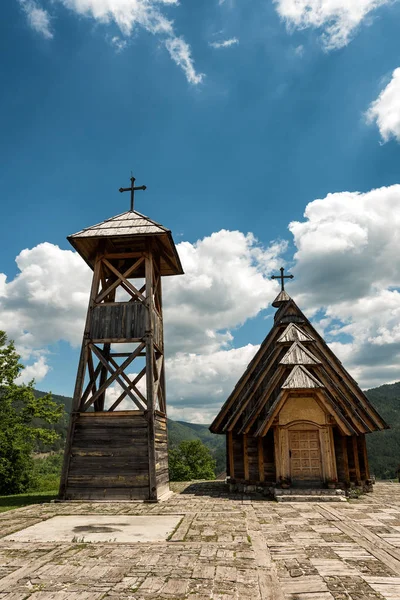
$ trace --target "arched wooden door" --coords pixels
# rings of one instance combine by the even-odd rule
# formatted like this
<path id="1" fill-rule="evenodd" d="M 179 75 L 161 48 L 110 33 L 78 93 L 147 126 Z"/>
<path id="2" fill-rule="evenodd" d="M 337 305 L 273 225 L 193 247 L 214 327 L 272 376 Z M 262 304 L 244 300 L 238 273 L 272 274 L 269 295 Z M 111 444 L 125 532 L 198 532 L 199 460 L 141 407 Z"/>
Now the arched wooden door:
<path id="1" fill-rule="evenodd" d="M 289 452 L 290 468 L 292 483 L 311 483 L 315 484 L 321 482 L 323 477 L 321 447 L 319 433 L 318 429 L 289 430 Z"/>

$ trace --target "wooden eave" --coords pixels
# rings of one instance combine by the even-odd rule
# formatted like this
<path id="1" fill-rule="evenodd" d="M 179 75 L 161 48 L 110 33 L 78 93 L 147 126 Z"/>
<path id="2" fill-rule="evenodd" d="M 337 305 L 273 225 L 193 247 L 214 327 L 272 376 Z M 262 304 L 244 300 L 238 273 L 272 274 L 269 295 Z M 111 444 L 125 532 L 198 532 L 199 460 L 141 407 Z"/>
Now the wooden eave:
<path id="1" fill-rule="evenodd" d="M 283 388 L 278 384 L 283 382 L 287 378 L 288 372 L 287 366 L 279 365 L 272 377 L 268 385 L 259 399 L 243 423 L 238 433 L 248 433 L 261 412 L 268 403 L 275 390 Z"/>

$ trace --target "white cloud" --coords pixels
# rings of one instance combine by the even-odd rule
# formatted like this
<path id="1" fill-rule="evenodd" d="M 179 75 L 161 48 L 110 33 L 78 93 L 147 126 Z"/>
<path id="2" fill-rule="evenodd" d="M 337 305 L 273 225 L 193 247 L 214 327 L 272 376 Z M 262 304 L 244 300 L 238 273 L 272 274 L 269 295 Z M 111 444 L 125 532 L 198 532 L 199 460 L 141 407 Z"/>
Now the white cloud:
<path id="1" fill-rule="evenodd" d="M 282 264 L 280 257 L 287 247 L 286 242 L 273 242 L 266 248 L 260 245 L 252 234 L 244 234 L 238 231 L 221 230 L 192 244 L 188 242 L 182 242 L 177 246 L 186 276 L 164 279 L 165 322 L 167 351 L 171 353 L 180 352 L 211 353 L 229 345 L 232 339 L 231 331 L 266 308 L 277 292 L 277 284 L 268 278 L 271 272 Z"/>
<path id="2" fill-rule="evenodd" d="M 328 50 L 340 48 L 348 44 L 358 27 L 372 11 L 385 4 L 389 4 L 393 0 L 273 0 L 276 5 L 277 11 L 280 16 L 291 29 L 301 29 L 314 28 L 322 31 L 321 37 L 324 48 Z"/>
<path id="3" fill-rule="evenodd" d="M 164 42 L 168 51 L 175 63 L 183 69 L 187 79 L 191 84 L 196 85 L 202 81 L 204 75 L 196 72 L 189 44 L 180 36 L 176 35 L 173 22 L 161 13 L 160 7 L 178 6 L 178 0 L 57 0 L 66 7 L 79 15 L 89 17 L 104 25 L 116 24 L 125 38 L 131 36 L 136 28 L 140 27 L 151 33 L 160 37 Z M 113 36 L 117 38 L 117 47 L 120 51 L 124 42 L 117 36 Z"/>
<path id="4" fill-rule="evenodd" d="M 51 30 L 51 19 L 49 13 L 39 5 L 33 0 L 19 0 L 20 3 L 27 17 L 28 23 L 31 28 L 35 31 L 40 34 L 47 39 L 53 39 L 53 34 Z"/>
<path id="5" fill-rule="evenodd" d="M 238 38 L 234 37 L 229 39 L 218 42 L 210 42 L 209 45 L 214 48 L 217 49 L 230 47 L 230 46 L 239 44 L 239 42 Z"/>
<path id="6" fill-rule="evenodd" d="M 332 347 L 362 386 L 369 387 L 399 379 L 400 367 L 400 294 L 396 288 L 400 288 L 400 265 L 398 258 L 400 251 L 400 184 L 373 190 L 366 193 L 348 192 L 329 194 L 326 198 L 313 201 L 306 208 L 304 221 L 291 223 L 289 227 L 294 236 L 297 251 L 295 255 L 296 264 L 293 269 L 296 279 L 293 290 L 297 303 L 320 320 L 326 337 L 331 340 Z M 316 313 L 322 309 L 324 314 Z"/>
<path id="7" fill-rule="evenodd" d="M 122 39 L 118 36 L 113 36 L 110 40 L 110 44 L 114 47 L 117 53 L 119 53 L 123 51 L 128 45 L 127 39 L 126 41 Z"/>
<path id="8" fill-rule="evenodd" d="M 75 252 L 63 250 L 51 243 L 43 243 L 31 249 L 24 249 L 15 259 L 20 272 L 12 281 L 8 282 L 2 276 L 3 288 L 0 298 L 0 329 L 5 330 L 10 338 L 15 340 L 19 350 L 26 359 L 33 353 L 58 340 L 64 340 L 75 346 L 79 346 L 82 336 L 83 319 L 85 315 L 91 276 L 89 268 Z"/>
<path id="9" fill-rule="evenodd" d="M 400 68 L 393 70 L 392 78 L 376 100 L 372 102 L 366 114 L 367 122 L 372 123 L 376 123 L 383 141 L 386 142 L 392 137 L 396 139 L 400 142 Z"/>
<path id="10" fill-rule="evenodd" d="M 165 42 L 168 51 L 176 64 L 182 68 L 185 73 L 187 80 L 191 83 L 196 85 L 202 82 L 204 74 L 196 72 L 191 54 L 190 47 L 184 40 L 182 37 L 170 37 Z"/>
<path id="11" fill-rule="evenodd" d="M 166 361 L 166 371 L 168 375 L 168 385 L 167 390 L 169 401 L 169 416 L 174 419 L 202 423 L 210 423 L 217 413 L 220 407 L 229 395 L 248 364 L 258 349 L 258 346 L 249 344 L 246 346 L 228 350 L 222 350 L 209 354 L 203 355 L 184 353 L 179 353 Z"/>
<path id="12" fill-rule="evenodd" d="M 40 356 L 39 359 L 32 364 L 24 368 L 20 376 L 16 380 L 16 384 L 27 384 L 34 379 L 36 383 L 42 380 L 47 374 L 49 370 L 49 365 L 47 364 L 45 356 Z"/>

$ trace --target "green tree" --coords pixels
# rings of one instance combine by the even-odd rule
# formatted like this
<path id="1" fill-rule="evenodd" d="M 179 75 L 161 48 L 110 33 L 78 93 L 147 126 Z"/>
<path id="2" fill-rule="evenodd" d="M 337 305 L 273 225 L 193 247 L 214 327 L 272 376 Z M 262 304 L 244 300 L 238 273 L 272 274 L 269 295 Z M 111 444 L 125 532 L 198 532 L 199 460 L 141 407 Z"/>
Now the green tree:
<path id="1" fill-rule="evenodd" d="M 63 413 L 63 408 L 52 401 L 51 393 L 39 398 L 35 397 L 33 388 L 34 380 L 26 385 L 18 385 L 14 382 L 20 374 L 23 368 L 12 341 L 8 343 L 6 334 L 0 330 L 0 495 L 21 493 L 28 490 L 33 477 L 33 465 L 32 452 L 39 441 L 50 444 L 58 437 L 55 431 L 41 427 L 43 423 L 53 424 L 57 422 Z"/>
<path id="2" fill-rule="evenodd" d="M 173 481 L 185 481 L 203 479 L 210 480 L 215 478 L 215 469 L 216 463 L 207 447 L 199 440 L 186 441 L 181 442 L 177 448 L 173 448 L 169 450 L 169 465 L 170 479 Z"/>

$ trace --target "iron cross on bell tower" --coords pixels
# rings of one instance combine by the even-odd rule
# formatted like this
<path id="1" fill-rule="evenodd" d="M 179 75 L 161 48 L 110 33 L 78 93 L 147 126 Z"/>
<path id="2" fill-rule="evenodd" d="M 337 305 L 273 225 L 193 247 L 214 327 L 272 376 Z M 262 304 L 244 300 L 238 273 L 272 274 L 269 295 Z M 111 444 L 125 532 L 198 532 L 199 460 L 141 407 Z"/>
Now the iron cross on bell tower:
<path id="1" fill-rule="evenodd" d="M 284 289 L 284 280 L 287 279 L 293 279 L 294 277 L 292 274 L 288 275 L 284 275 L 284 269 L 282 266 L 280 269 L 280 275 L 273 275 L 272 274 L 271 279 L 279 279 L 281 283 L 281 290 L 283 293 Z"/>
<path id="2" fill-rule="evenodd" d="M 131 202 L 130 211 L 133 212 L 134 208 L 134 192 L 138 190 L 143 190 L 143 191 L 147 189 L 145 185 L 141 186 L 136 186 L 135 188 L 134 182 L 135 184 L 135 179 L 132 175 L 130 179 L 131 181 L 131 186 L 127 188 L 119 188 L 119 192 L 123 192 L 130 191 L 131 193 Z"/>

